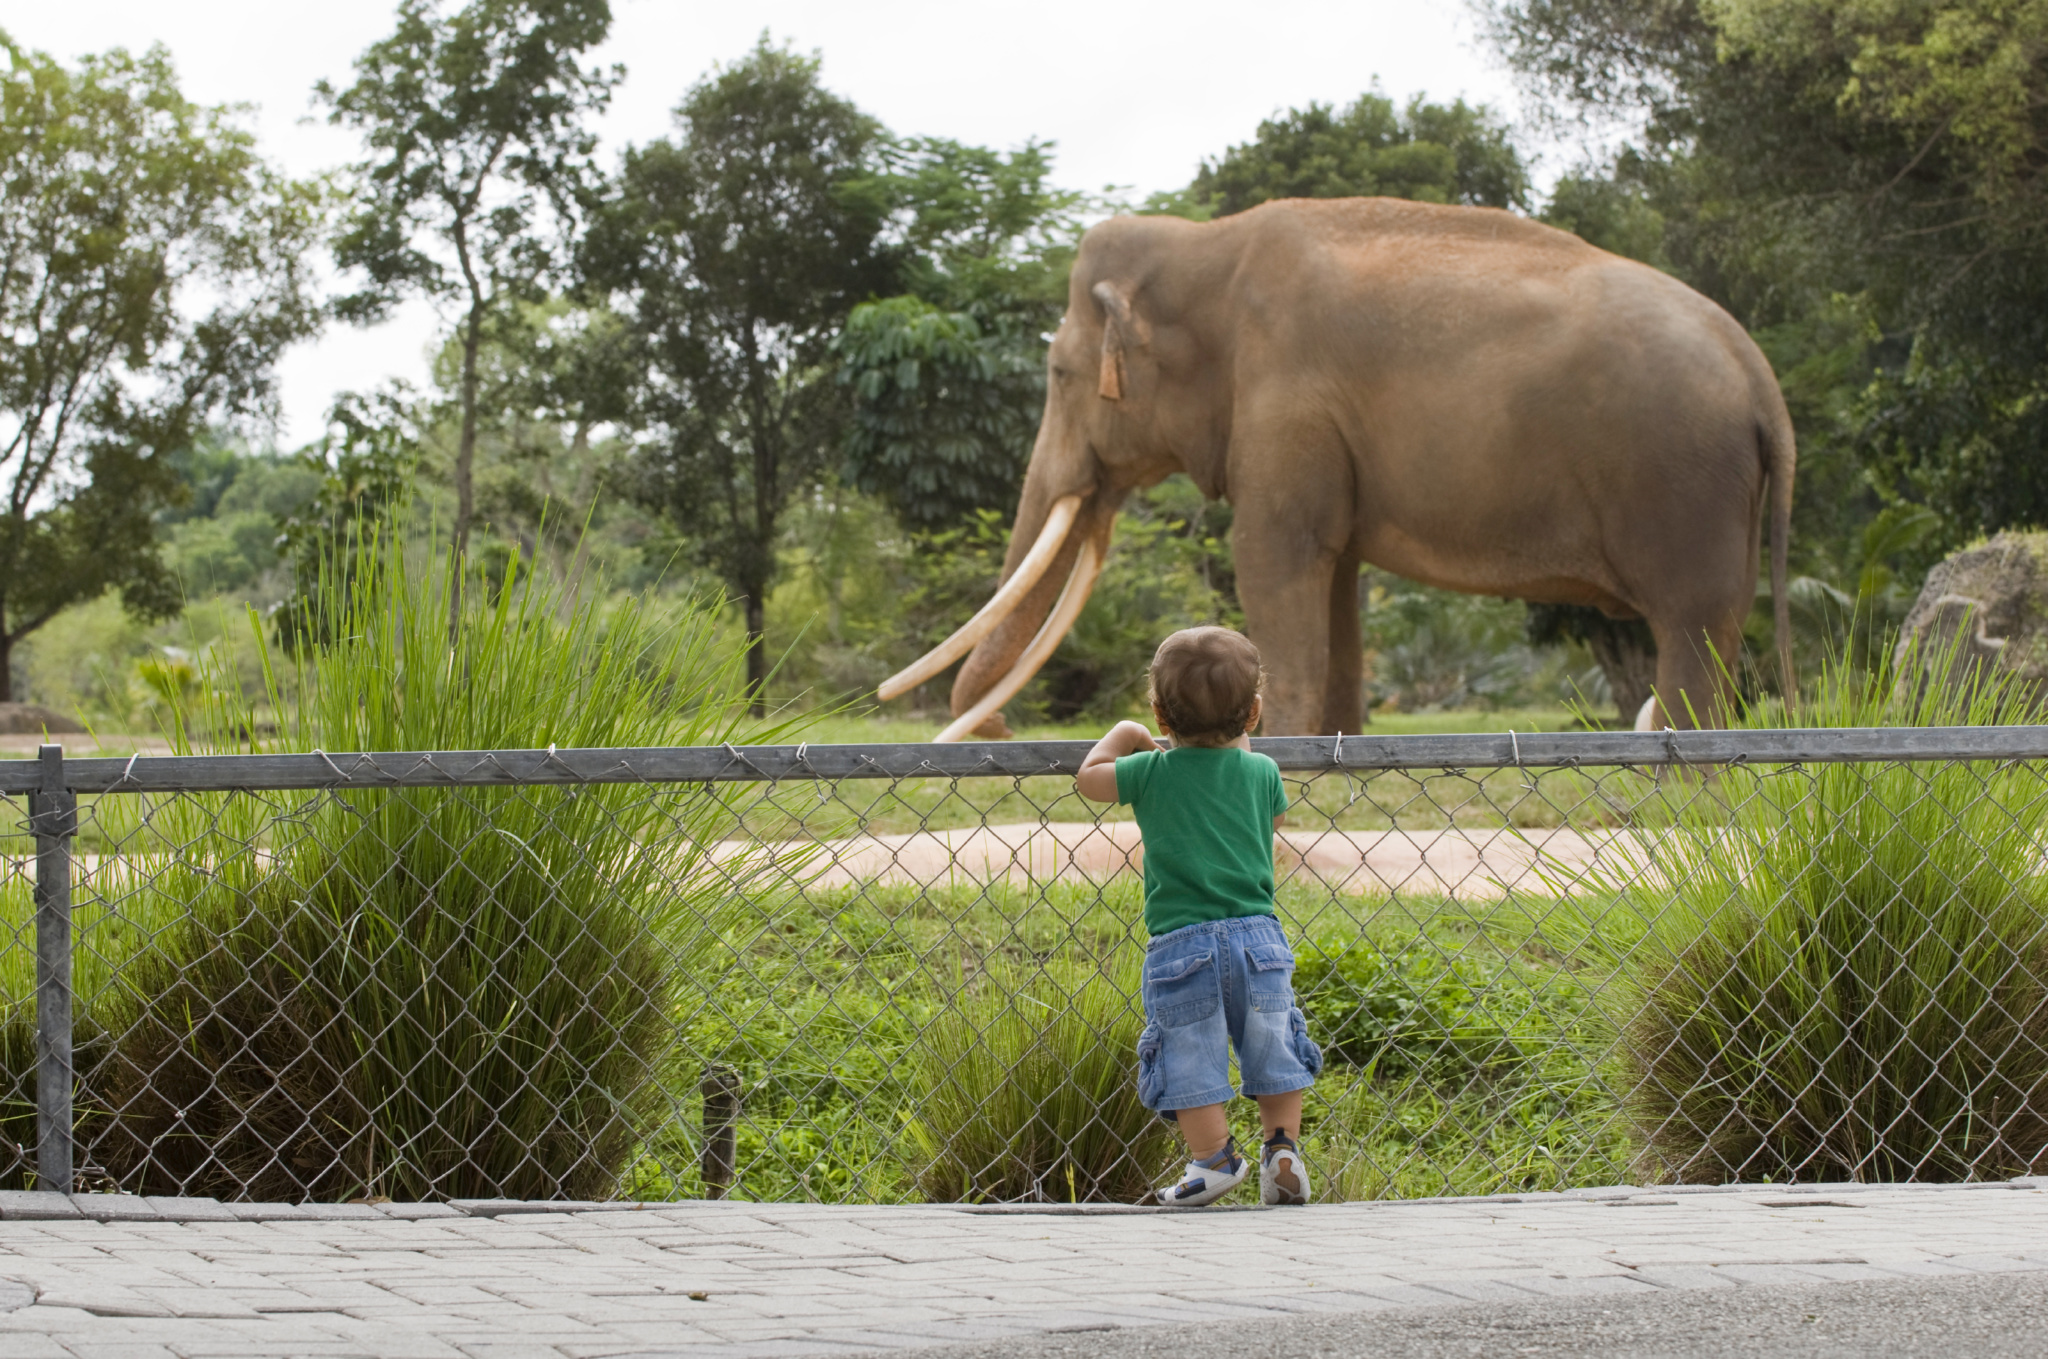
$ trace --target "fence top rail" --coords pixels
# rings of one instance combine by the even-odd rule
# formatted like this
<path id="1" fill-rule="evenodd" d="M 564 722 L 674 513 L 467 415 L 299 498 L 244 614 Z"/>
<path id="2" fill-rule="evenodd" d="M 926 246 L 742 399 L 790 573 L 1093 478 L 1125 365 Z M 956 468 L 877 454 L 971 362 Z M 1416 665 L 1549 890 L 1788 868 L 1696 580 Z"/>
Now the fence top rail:
<path id="1" fill-rule="evenodd" d="M 744 782 L 886 778 L 1072 775 L 1092 745 L 1087 740 L 936 744 L 795 745 L 422 752 L 199 755 L 0 760 L 0 794 L 52 791 L 46 780 L 55 773 L 69 791 L 91 793 L 651 783 Z M 1591 732 L 1256 738 L 1253 746 L 1289 771 L 1592 767 L 1853 762 L 2048 759 L 2048 725 L 2013 726 L 1633 732 Z"/>

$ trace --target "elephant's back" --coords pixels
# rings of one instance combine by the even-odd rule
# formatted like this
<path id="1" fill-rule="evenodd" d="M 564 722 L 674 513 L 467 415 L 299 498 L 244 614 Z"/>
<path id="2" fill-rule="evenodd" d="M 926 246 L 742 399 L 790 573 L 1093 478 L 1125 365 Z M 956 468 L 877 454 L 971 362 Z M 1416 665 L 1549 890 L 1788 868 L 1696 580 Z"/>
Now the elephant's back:
<path id="1" fill-rule="evenodd" d="M 1278 200 L 1212 225 L 1236 224 L 1232 310 L 1259 333 L 1272 359 L 1299 373 L 1331 361 L 1383 376 L 1416 369 L 1439 374 L 1477 362 L 1498 373 L 1518 370 L 1551 387 L 1559 370 L 1626 382 L 1631 375 L 1668 399 L 1677 385 L 1753 385 L 1770 371 L 1743 328 L 1715 302 L 1660 270 L 1599 249 L 1566 232 L 1500 210 L 1368 199 Z"/>

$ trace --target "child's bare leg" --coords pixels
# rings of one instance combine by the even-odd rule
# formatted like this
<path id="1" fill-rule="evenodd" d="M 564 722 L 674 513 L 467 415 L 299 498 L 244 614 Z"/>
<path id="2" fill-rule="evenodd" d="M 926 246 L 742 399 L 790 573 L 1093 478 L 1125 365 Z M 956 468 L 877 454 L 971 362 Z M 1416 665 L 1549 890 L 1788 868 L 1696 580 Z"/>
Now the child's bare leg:
<path id="1" fill-rule="evenodd" d="M 1292 1139 L 1300 1137 L 1303 1100 L 1303 1092 L 1298 1090 L 1281 1094 L 1257 1096 L 1264 1135 L 1270 1139 L 1277 1131 Z"/>
<path id="2" fill-rule="evenodd" d="M 1200 1160 L 1213 1156 L 1224 1148 L 1229 1136 L 1224 1104 L 1218 1103 L 1175 1111 L 1176 1122 L 1189 1150 L 1191 1159 Z M 1299 1107 L 1298 1096 L 1295 1107 Z"/>

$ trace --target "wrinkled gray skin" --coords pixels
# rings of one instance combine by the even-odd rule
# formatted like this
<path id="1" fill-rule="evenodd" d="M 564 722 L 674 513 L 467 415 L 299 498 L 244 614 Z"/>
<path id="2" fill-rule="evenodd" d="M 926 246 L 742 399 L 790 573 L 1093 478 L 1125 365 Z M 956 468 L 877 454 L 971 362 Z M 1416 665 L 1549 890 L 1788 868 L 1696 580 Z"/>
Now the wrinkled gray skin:
<path id="1" fill-rule="evenodd" d="M 971 652 L 952 690 L 956 716 L 1006 673 L 1048 613 L 1086 533 L 1106 547 L 1116 509 L 1128 492 L 1184 470 L 1206 495 L 1230 500 L 1240 602 L 1269 674 L 1266 734 L 1356 732 L 1364 720 L 1357 581 L 1361 562 L 1460 592 L 1599 606 L 1611 616 L 1646 618 L 1659 644 L 1659 725 L 1721 724 L 1731 694 L 1716 655 L 1733 664 L 1757 582 L 1761 523 L 1768 509 L 1781 664 L 1788 641 L 1783 580 L 1795 457 L 1792 427 L 1771 369 L 1740 326 L 1716 305 L 1668 276 L 1507 212 L 1376 199 L 1278 201 L 1207 225 L 1166 217 L 1111 219 L 1086 233 L 1074 267 L 1067 313 L 1049 353 L 1049 395 L 1006 560 L 1006 578 L 1032 544 L 1050 505 L 1072 492 L 1088 498 L 1059 558 L 1020 608 Z M 999 715 L 980 734 L 1008 735 Z"/>

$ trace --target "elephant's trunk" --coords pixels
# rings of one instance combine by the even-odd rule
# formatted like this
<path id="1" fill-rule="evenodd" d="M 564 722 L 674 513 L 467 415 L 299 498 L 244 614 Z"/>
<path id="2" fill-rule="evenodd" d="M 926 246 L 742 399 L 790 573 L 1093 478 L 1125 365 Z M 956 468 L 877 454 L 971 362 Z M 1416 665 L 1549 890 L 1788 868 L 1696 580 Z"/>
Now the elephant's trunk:
<path id="1" fill-rule="evenodd" d="M 1019 605 L 978 643 L 957 675 L 949 704 L 956 720 L 936 739 L 950 742 L 973 734 L 1003 738 L 1010 734 L 999 710 L 1037 673 L 1073 625 L 1095 584 L 1107 554 L 1115 513 L 1115 499 L 1096 493 L 1083 499 L 1073 524 L 1040 580 L 1024 595 Z M 1033 528 L 1022 509 L 1012 541 L 1013 558 Z"/>
<path id="2" fill-rule="evenodd" d="M 999 710 L 1045 663 L 1078 616 L 1102 568 L 1114 519 L 1114 503 L 1091 488 L 1054 497 L 1028 483 L 1011 538 L 1002 582 L 991 600 L 943 643 L 880 687 L 877 696 L 889 700 L 930 678 L 964 654 L 968 657 L 955 680 L 950 705 L 955 719 L 937 739 L 952 742 L 974 733 L 995 738 L 1010 734 Z"/>
<path id="3" fill-rule="evenodd" d="M 1007 571 L 998 591 L 970 620 L 916 662 L 883 682 L 876 692 L 881 701 L 892 700 L 938 674 L 996 630 L 1025 602 L 1057 559 L 1071 563 L 1074 554 L 1066 549 L 1070 529 L 1084 499 L 1080 494 L 1066 496 L 1054 504 L 1032 539 L 1024 539 L 1021 533 L 1013 533 L 1012 546 L 1028 540 L 1032 545 L 1013 569 Z"/>

